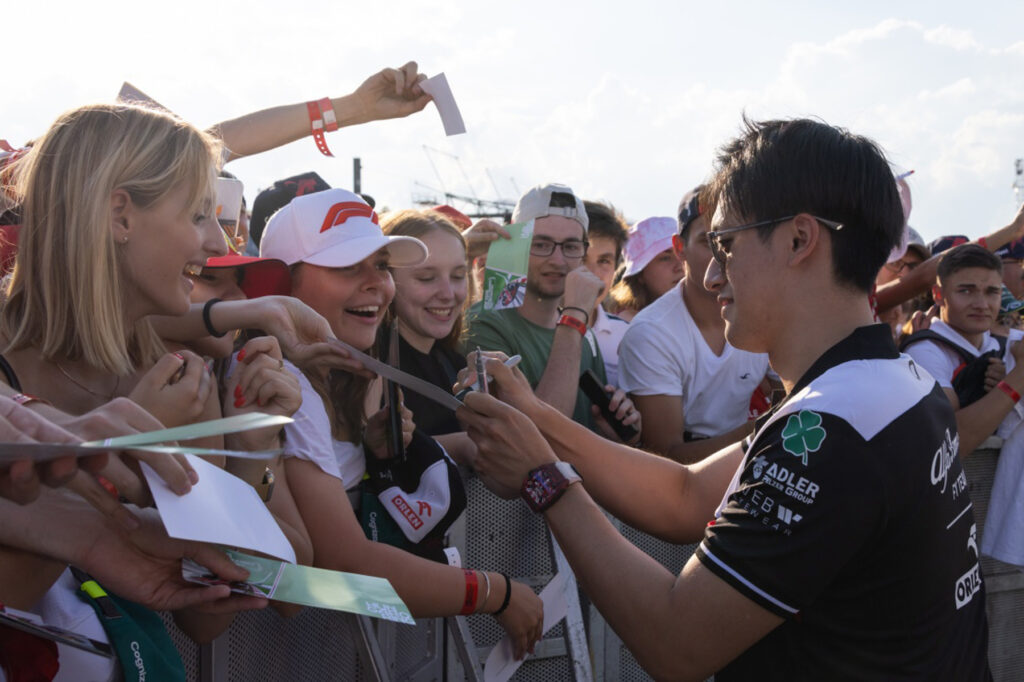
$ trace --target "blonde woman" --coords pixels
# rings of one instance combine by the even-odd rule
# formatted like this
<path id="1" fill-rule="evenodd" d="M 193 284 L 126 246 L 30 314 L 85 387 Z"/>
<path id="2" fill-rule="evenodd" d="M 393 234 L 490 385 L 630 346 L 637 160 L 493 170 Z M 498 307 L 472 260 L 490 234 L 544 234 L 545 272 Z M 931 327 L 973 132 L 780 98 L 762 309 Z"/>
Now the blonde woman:
<path id="1" fill-rule="evenodd" d="M 152 412 L 160 412 L 162 421 L 188 422 L 201 412 L 214 383 L 203 361 L 193 354 L 166 355 L 147 315 L 180 315 L 190 310 L 191 274 L 201 268 L 208 257 L 224 254 L 224 240 L 212 212 L 213 182 L 220 152 L 216 139 L 167 114 L 126 105 L 95 105 L 76 109 L 62 115 L 26 156 L 17 174 L 25 218 L 15 268 L 6 282 L 4 306 L 0 312 L 0 341 L 4 348 L 3 377 L 8 384 L 69 414 L 84 414 L 120 396 L 130 396 Z M 77 584 L 61 562 L 15 555 L 3 557 L 5 571 L 19 570 L 22 579 L 0 585 L 0 602 L 37 605 L 53 624 L 85 628 L 89 637 L 105 638 L 97 619 L 85 616 L 74 594 Z M 144 501 L 144 486 L 114 457 L 103 473 L 128 498 Z M 82 471 L 73 482 L 84 495 L 95 495 L 97 484 Z M 192 471 L 173 484 L 182 493 L 197 479 Z"/>

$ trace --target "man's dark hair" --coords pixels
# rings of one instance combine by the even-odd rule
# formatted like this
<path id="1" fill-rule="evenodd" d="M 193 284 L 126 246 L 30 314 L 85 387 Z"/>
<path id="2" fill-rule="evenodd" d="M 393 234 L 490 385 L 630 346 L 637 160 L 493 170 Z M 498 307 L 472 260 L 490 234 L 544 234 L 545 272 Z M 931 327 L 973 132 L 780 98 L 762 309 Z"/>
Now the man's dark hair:
<path id="1" fill-rule="evenodd" d="M 589 220 L 588 237 L 605 237 L 613 240 L 616 247 L 615 261 L 617 266 L 621 261 L 622 251 L 628 238 L 627 232 L 628 228 L 622 217 L 614 207 L 606 203 L 584 200 L 584 206 Z"/>
<path id="2" fill-rule="evenodd" d="M 1002 261 L 998 256 L 977 244 L 967 243 L 950 249 L 942 254 L 937 267 L 938 280 L 943 284 L 952 275 L 961 270 L 969 268 L 980 268 L 994 271 L 1002 275 Z"/>
<path id="3" fill-rule="evenodd" d="M 715 176 L 711 184 L 710 198 L 716 204 L 723 204 L 732 214 L 750 222 L 774 219 L 804 213 L 843 223 L 841 231 L 828 230 L 832 241 L 833 270 L 838 281 L 865 292 L 871 291 L 876 275 L 901 237 L 904 220 L 896 183 L 883 152 L 872 140 L 824 123 L 808 119 L 751 121 L 744 116 L 744 131 L 741 136 L 723 146 L 718 156 Z M 761 239 L 767 241 L 776 225 L 768 225 L 758 230 Z"/>

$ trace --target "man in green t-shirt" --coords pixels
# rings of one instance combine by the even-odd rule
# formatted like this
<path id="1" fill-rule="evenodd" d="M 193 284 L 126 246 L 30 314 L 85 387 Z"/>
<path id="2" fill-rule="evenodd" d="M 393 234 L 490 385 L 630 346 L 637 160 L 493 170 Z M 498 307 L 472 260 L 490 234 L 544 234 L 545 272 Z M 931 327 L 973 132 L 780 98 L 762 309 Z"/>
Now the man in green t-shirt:
<path id="1" fill-rule="evenodd" d="M 512 214 L 513 223 L 535 220 L 528 268 L 525 299 L 521 307 L 483 311 L 478 303 L 471 311 L 466 349 L 499 350 L 510 356 L 516 354 L 522 355 L 521 369 L 532 385 L 537 396 L 574 420 L 591 428 L 596 425 L 590 411 L 591 403 L 578 388 L 579 375 L 592 368 L 605 383 L 605 371 L 596 340 L 588 326 L 590 311 L 594 310 L 603 282 L 582 264 L 587 248 L 588 219 L 583 203 L 566 185 L 549 184 L 532 188 L 520 198 Z"/>

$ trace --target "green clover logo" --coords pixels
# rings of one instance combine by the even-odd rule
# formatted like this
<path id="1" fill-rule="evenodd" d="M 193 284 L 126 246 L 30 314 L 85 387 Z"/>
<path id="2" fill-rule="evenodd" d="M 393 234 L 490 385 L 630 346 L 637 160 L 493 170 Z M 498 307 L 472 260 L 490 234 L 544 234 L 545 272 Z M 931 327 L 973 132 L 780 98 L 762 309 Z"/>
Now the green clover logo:
<path id="1" fill-rule="evenodd" d="M 784 450 L 795 456 L 800 457 L 804 465 L 808 465 L 808 454 L 819 450 L 826 436 L 826 430 L 821 426 L 822 420 L 820 415 L 811 411 L 804 410 L 790 416 L 782 432 Z"/>

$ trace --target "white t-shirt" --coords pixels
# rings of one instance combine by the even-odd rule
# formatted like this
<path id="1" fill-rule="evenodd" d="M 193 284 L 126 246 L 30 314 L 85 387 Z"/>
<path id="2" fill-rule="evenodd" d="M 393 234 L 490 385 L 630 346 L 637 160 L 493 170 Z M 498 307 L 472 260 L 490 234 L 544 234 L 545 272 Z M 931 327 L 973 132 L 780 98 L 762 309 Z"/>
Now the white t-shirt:
<path id="1" fill-rule="evenodd" d="M 294 422 L 285 426 L 285 456 L 297 457 L 313 462 L 324 472 L 342 480 L 347 491 L 355 487 L 362 481 L 365 470 L 365 457 L 363 447 L 350 442 L 336 440 L 332 437 L 330 421 L 321 397 L 313 388 L 306 376 L 292 363 L 285 361 L 285 367 L 297 377 L 300 383 L 302 403 L 299 409 L 293 416 Z"/>
<path id="2" fill-rule="evenodd" d="M 765 377 L 769 367 L 767 355 L 751 353 L 734 348 L 726 341 L 722 355 L 716 355 L 707 344 L 685 306 L 681 283 L 639 312 L 630 324 L 619 346 L 619 386 L 634 395 L 665 395 L 682 397 L 686 431 L 698 436 L 708 437 L 720 435 L 747 422 L 752 392 Z"/>
<path id="3" fill-rule="evenodd" d="M 941 387 L 951 389 L 953 374 L 963 361 L 955 351 L 935 341 L 923 340 L 909 345 L 904 352 L 912 358 L 916 364 L 932 375 Z M 931 319 L 929 329 L 959 346 L 975 357 L 999 348 L 998 342 L 988 331 L 984 333 L 981 348 L 977 348 L 950 326 L 937 317 Z M 1018 403 L 1002 422 L 998 433 L 1003 437 L 1002 432 L 1011 430 L 1024 416 L 1024 405 Z M 1014 368 L 1015 362 L 1010 349 L 1013 344 L 1021 339 L 1024 334 L 1017 330 L 1010 330 L 1003 358 L 1007 373 Z"/>
<path id="4" fill-rule="evenodd" d="M 931 374 L 942 388 L 952 388 L 952 380 L 954 373 L 962 362 L 961 356 L 954 350 L 934 341 L 922 340 L 907 347 L 905 351 L 917 364 Z M 937 317 L 931 319 L 929 329 L 967 351 L 971 355 L 975 357 L 987 352 L 998 349 L 998 343 L 989 332 L 985 331 L 981 347 L 977 348 L 951 327 Z M 1007 371 L 1013 366 L 1007 365 Z"/>
<path id="5" fill-rule="evenodd" d="M 623 319 L 609 315 L 599 304 L 595 321 L 591 329 L 594 333 L 604 362 L 607 383 L 618 387 L 618 347 L 630 324 Z"/>

